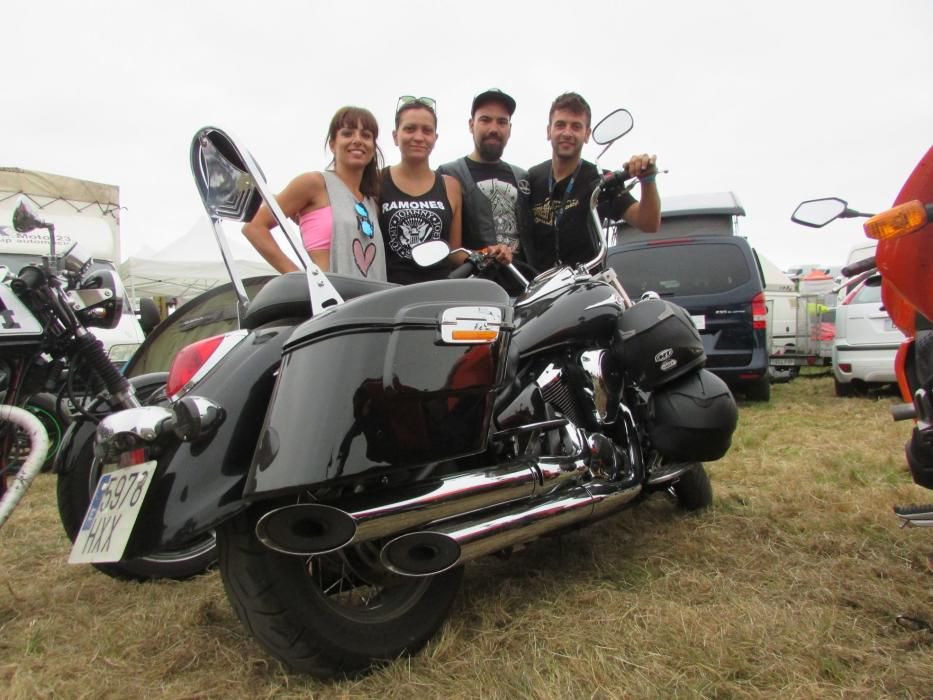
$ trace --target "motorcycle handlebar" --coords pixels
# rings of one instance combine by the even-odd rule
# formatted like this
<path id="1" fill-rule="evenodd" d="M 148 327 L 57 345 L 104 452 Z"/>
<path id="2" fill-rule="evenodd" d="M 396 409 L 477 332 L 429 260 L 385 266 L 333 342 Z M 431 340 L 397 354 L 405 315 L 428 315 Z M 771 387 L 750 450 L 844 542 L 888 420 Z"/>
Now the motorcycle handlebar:
<path id="1" fill-rule="evenodd" d="M 858 261 L 842 268 L 841 272 L 844 277 L 853 277 L 862 273 L 873 269 L 877 267 L 876 263 L 875 256 L 871 256 L 871 257 Z"/>
<path id="2" fill-rule="evenodd" d="M 469 277 L 476 270 L 472 258 L 467 258 L 467 260 L 448 274 L 448 279 L 463 279 Z"/>
<path id="3" fill-rule="evenodd" d="M 16 294 L 35 289 L 41 285 L 45 279 L 45 274 L 40 268 L 33 266 L 28 266 L 22 269 L 18 277 L 11 281 L 11 287 Z"/>
<path id="4" fill-rule="evenodd" d="M 601 182 L 602 189 L 607 189 L 618 183 L 620 184 L 626 180 L 630 179 L 632 176 L 629 174 L 627 166 L 623 168 L 624 169 L 608 172 L 602 175 Z"/>

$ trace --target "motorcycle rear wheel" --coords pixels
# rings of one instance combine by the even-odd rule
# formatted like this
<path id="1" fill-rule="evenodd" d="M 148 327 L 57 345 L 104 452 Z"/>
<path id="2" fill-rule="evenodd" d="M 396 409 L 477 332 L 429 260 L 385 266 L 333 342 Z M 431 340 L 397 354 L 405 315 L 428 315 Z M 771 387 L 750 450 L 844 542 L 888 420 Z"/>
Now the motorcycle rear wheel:
<path id="1" fill-rule="evenodd" d="M 702 463 L 698 462 L 687 471 L 671 486 L 679 506 L 683 509 L 689 511 L 701 510 L 711 506 L 713 499 L 713 489 L 707 471 Z"/>
<path id="2" fill-rule="evenodd" d="M 421 649 L 442 625 L 456 596 L 463 574 L 462 566 L 431 577 L 413 578 L 394 576 L 379 564 L 377 547 L 367 542 L 335 553 L 313 557 L 287 555 L 267 548 L 255 537 L 255 524 L 261 511 L 253 508 L 225 523 L 217 531 L 220 572 L 227 595 L 240 621 L 266 651 L 293 670 L 324 678 L 361 675 L 376 666 Z"/>
<path id="3" fill-rule="evenodd" d="M 217 556 L 215 536 L 212 532 L 196 538 L 181 548 L 154 553 L 140 558 L 112 563 L 96 563 L 91 565 L 115 579 L 142 581 L 165 579 L 182 580 L 204 573 L 216 563 Z M 67 535 L 74 542 L 82 523 L 91 499 L 103 471 L 102 464 L 93 456 L 93 445 L 95 433 L 92 429 L 83 438 L 83 442 L 69 450 L 75 454 L 58 475 L 57 490 L 57 501 L 60 518 Z M 134 383 L 137 396 L 143 402 L 164 386 L 164 380 L 146 384 Z"/>
<path id="4" fill-rule="evenodd" d="M 116 579 L 142 581 L 165 579 L 182 580 L 204 573 L 216 563 L 216 543 L 213 533 L 208 533 L 177 549 L 161 551 L 140 558 L 111 563 L 97 563 L 91 564 L 100 571 Z M 58 475 L 57 496 L 60 519 L 69 538 L 74 542 L 82 523 L 92 495 L 103 472 L 100 461 L 92 456 L 94 433 L 82 447 L 75 467 L 70 471 Z"/>

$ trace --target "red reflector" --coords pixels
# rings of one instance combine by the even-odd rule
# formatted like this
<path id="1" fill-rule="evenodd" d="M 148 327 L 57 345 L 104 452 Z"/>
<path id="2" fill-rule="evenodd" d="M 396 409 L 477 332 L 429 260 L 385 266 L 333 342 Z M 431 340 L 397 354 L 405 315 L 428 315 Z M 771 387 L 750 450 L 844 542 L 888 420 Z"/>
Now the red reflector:
<path id="1" fill-rule="evenodd" d="M 127 452 L 121 454 L 118 461 L 120 467 L 125 467 L 137 465 L 146 462 L 146 448 L 139 448 L 134 450 Z"/>
<path id="2" fill-rule="evenodd" d="M 766 329 L 767 309 L 764 292 L 760 292 L 753 297 L 752 302 L 753 329 Z"/>
<path id="3" fill-rule="evenodd" d="M 852 365 L 849 363 L 839 363 L 838 366 L 841 372 L 850 373 L 852 372 Z"/>
<path id="4" fill-rule="evenodd" d="M 225 336 L 221 335 L 199 341 L 185 347 L 177 354 L 172 363 L 166 386 L 166 392 L 169 397 L 173 396 L 179 392 L 208 360 L 223 340 Z"/>
<path id="5" fill-rule="evenodd" d="M 747 380 L 745 379 L 758 379 L 763 375 L 760 373 L 754 372 L 752 373 L 739 373 L 739 379 Z"/>

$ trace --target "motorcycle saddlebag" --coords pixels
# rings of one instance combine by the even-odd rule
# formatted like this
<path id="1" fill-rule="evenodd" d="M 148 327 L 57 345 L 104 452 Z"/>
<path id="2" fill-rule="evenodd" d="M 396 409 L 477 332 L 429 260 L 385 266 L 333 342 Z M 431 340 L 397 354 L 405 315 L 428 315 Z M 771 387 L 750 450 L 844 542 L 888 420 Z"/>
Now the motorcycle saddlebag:
<path id="1" fill-rule="evenodd" d="M 684 375 L 691 370 L 704 364 L 706 358 L 699 332 L 686 311 L 682 307 L 660 299 L 645 299 L 621 313 L 613 340 L 613 351 L 621 361 L 627 378 L 648 391 Z"/>
<path id="2" fill-rule="evenodd" d="M 719 377 L 704 369 L 700 369 L 651 393 L 648 403 L 648 431 L 651 441 L 664 457 L 674 462 L 713 461 L 725 455 L 731 444 L 731 438 L 737 424 L 738 412 L 733 396 L 725 383 Z"/>
<path id="3" fill-rule="evenodd" d="M 367 473 L 374 474 L 477 453 L 485 449 L 495 392 L 504 382 L 513 313 L 506 292 L 498 285 L 485 279 L 434 281 L 389 289 L 353 299 L 298 327 L 284 347 L 282 365 L 245 491 L 249 494 L 282 492 Z M 477 316 L 477 309 L 493 309 L 501 318 L 495 341 L 451 343 L 440 330 L 453 311 L 459 318 Z"/>

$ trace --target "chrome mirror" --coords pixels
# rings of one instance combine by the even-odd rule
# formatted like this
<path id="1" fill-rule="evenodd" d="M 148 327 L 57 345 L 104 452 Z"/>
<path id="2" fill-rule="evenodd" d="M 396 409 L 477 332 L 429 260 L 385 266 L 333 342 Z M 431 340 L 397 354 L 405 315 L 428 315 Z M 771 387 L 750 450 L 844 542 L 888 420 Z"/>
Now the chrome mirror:
<path id="1" fill-rule="evenodd" d="M 445 242 L 441 240 L 432 240 L 414 246 L 411 250 L 413 260 L 421 267 L 427 267 L 435 264 L 443 260 L 450 252 L 449 248 Z"/>
<path id="2" fill-rule="evenodd" d="M 591 135 L 595 143 L 599 145 L 607 145 L 617 140 L 629 132 L 634 127 L 634 121 L 630 112 L 625 109 L 617 109 L 607 115 L 602 119 L 593 127 Z"/>

